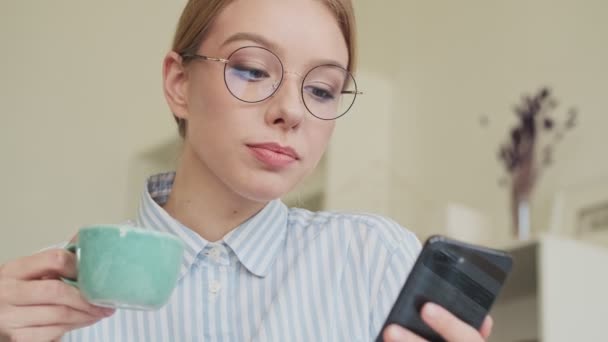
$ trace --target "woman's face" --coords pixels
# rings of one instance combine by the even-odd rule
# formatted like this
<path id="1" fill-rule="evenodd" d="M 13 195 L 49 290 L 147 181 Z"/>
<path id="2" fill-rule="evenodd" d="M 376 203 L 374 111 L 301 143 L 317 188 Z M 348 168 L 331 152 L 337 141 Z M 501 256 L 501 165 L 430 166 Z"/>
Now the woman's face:
<path id="1" fill-rule="evenodd" d="M 318 119 L 307 111 L 302 99 L 302 77 L 314 67 L 331 62 L 346 67 L 348 63 L 348 50 L 343 35 L 333 14 L 321 1 L 289 0 L 237 0 L 226 7 L 217 18 L 198 51 L 199 55 L 226 58 L 237 49 L 247 46 L 256 46 L 268 49 L 279 57 L 285 70 L 282 83 L 273 96 L 257 103 L 246 103 L 234 97 L 227 88 L 224 78 L 224 64 L 212 61 L 192 60 L 185 66 L 183 78 L 174 88 L 183 94 L 183 103 L 177 104 L 169 100 L 171 108 L 176 115 L 185 119 L 188 127 L 185 142 L 185 156 L 190 155 L 194 166 L 220 182 L 236 194 L 252 201 L 269 201 L 285 194 L 314 169 L 325 150 L 336 122 Z M 257 75 L 245 72 L 233 77 L 257 77 Z"/>

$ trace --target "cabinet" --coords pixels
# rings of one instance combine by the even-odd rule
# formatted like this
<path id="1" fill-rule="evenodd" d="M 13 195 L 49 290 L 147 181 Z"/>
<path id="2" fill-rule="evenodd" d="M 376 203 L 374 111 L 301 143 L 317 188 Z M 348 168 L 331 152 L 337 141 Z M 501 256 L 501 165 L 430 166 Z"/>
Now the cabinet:
<path id="1" fill-rule="evenodd" d="M 501 247 L 514 255 L 514 268 L 500 296 L 493 307 L 492 314 L 495 324 L 491 342 L 537 341 L 552 342 L 608 341 L 608 248 L 569 238 L 546 235 L 532 241 Z"/>

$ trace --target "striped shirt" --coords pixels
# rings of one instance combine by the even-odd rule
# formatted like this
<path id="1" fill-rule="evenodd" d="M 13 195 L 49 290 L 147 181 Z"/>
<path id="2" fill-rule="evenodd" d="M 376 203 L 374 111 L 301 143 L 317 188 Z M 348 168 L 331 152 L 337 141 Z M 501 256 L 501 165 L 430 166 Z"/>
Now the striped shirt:
<path id="1" fill-rule="evenodd" d="M 185 251 L 178 283 L 167 305 L 156 311 L 117 310 L 114 315 L 95 324 L 66 334 L 63 341 L 291 341 L 371 341 L 377 336 L 420 250 L 420 243 L 413 234 L 389 219 L 373 215 L 310 211 L 287 207 L 279 200 L 272 201 L 259 212 L 226 235 L 221 241 L 209 242 L 170 216 L 162 207 L 169 197 L 175 174 L 167 173 L 150 177 L 142 197 L 135 225 L 174 234 L 184 241 Z"/>

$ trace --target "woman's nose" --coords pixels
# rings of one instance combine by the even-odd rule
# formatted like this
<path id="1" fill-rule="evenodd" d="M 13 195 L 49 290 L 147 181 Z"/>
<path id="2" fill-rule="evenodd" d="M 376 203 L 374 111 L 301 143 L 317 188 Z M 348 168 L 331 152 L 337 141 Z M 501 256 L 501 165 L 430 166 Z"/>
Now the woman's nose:
<path id="1" fill-rule="evenodd" d="M 276 92 L 269 100 L 270 102 L 266 116 L 266 122 L 270 125 L 279 125 L 286 130 L 292 129 L 298 126 L 304 118 L 306 110 L 302 98 L 300 81 L 301 83 L 301 78 L 297 75 L 285 72 L 285 76 L 282 82 L 277 82 L 272 85 Z"/>

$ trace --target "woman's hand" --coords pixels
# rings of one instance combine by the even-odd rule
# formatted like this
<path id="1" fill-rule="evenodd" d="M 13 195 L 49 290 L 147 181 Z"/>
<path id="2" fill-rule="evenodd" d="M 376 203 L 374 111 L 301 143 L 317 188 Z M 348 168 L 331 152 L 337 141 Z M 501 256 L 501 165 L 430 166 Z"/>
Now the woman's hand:
<path id="1" fill-rule="evenodd" d="M 114 310 L 97 307 L 85 301 L 81 296 L 79 290 L 59 280 L 59 277 L 76 278 L 75 256 L 70 252 L 60 249 L 52 249 L 30 256 L 18 259 L 0 266 L 0 341 L 51 341 L 59 338 L 68 331 L 92 324 L 103 318 L 111 315 Z"/>
<path id="2" fill-rule="evenodd" d="M 482 325 L 479 332 L 462 321 L 440 306 L 432 303 L 427 303 L 422 307 L 421 316 L 424 322 L 432 329 L 449 342 L 483 342 L 487 340 L 491 333 L 493 322 L 491 317 L 487 316 Z M 396 325 L 391 325 L 384 330 L 383 335 L 384 342 L 429 342 L 422 338 L 408 330 Z"/>

